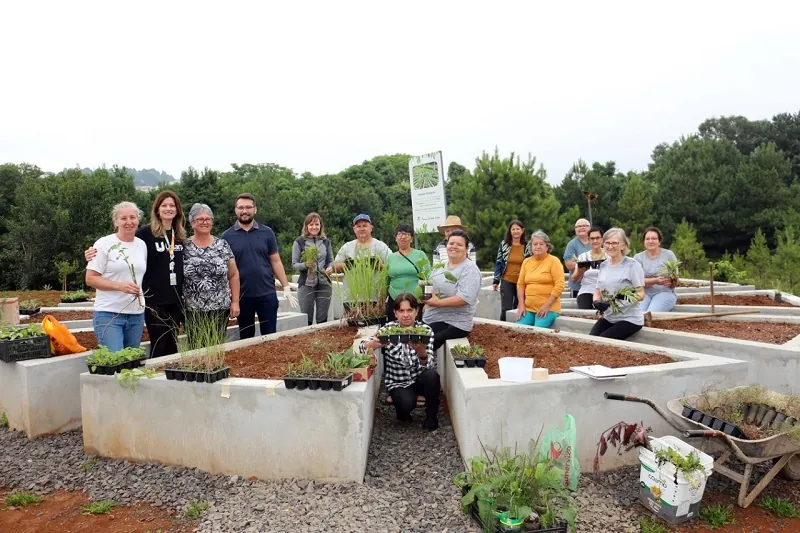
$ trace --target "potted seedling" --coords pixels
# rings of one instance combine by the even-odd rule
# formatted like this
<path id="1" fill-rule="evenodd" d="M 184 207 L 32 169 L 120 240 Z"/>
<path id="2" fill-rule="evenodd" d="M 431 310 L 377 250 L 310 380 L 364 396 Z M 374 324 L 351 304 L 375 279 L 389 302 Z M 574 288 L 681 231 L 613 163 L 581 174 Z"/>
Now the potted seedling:
<path id="1" fill-rule="evenodd" d="M 418 268 L 417 276 L 419 279 L 419 285 L 414 292 L 416 297 L 423 301 L 428 301 L 435 292 L 432 282 L 433 276 L 440 270 L 445 269 L 445 263 L 438 262 L 431 266 L 429 262 L 425 259 L 421 259 L 416 264 Z M 459 280 L 450 272 L 445 270 L 443 273 L 445 280 L 451 283 L 455 283 Z"/>
<path id="2" fill-rule="evenodd" d="M 673 288 L 678 287 L 679 283 L 679 268 L 682 263 L 676 259 L 674 260 L 668 260 L 664 262 L 659 270 L 659 274 L 669 279 Z"/>
<path id="3" fill-rule="evenodd" d="M 217 317 L 210 314 L 188 311 L 185 316 L 184 331 L 186 335 L 179 338 L 178 345 L 180 360 L 164 370 L 168 380 L 211 383 L 227 378 L 230 373 L 230 367 L 225 365 L 225 330 L 219 326 Z"/>
<path id="4" fill-rule="evenodd" d="M 88 295 L 84 290 L 79 290 L 68 293 L 64 293 L 60 295 L 60 299 L 62 303 L 75 303 L 88 301 Z"/>
<path id="5" fill-rule="evenodd" d="M 8 326 L 0 328 L 0 360 L 7 363 L 26 360 L 51 357 L 50 337 L 42 331 L 41 327 L 37 324 L 32 324 L 22 327 L 16 327 Z"/>
<path id="6" fill-rule="evenodd" d="M 451 354 L 454 360 L 456 367 L 477 367 L 484 368 L 486 363 L 486 357 L 484 349 L 477 345 L 468 345 L 461 344 L 454 346 L 451 350 Z"/>
<path id="7" fill-rule="evenodd" d="M 367 381 L 371 376 L 374 370 L 370 363 L 370 356 L 357 354 L 351 348 L 346 351 L 341 353 L 329 353 L 327 357 L 329 361 L 343 359 L 340 367 L 346 369 L 348 373 L 353 373 L 353 381 Z"/>
<path id="8" fill-rule="evenodd" d="M 341 318 L 351 327 L 363 327 L 378 324 L 385 315 L 385 303 L 388 289 L 386 267 L 379 256 L 374 256 L 368 252 L 363 252 L 358 258 L 345 260 L 344 273 L 346 292 L 338 284 L 334 289 L 340 292 L 340 296 L 345 305 L 345 310 Z"/>
<path id="9" fill-rule="evenodd" d="M 134 369 L 143 366 L 145 357 L 145 351 L 141 348 L 125 348 L 116 352 L 110 352 L 106 346 L 102 345 L 92 351 L 91 355 L 86 359 L 86 363 L 91 374 L 108 375 L 112 375 L 124 369 Z"/>
<path id="10" fill-rule="evenodd" d="M 284 384 L 287 389 L 307 390 L 340 391 L 353 382 L 353 373 L 349 367 L 352 363 L 352 359 L 345 353 L 330 353 L 325 361 L 317 363 L 304 354 L 298 363 L 289 363 L 283 378 Z"/>
<path id="11" fill-rule="evenodd" d="M 19 302 L 19 310 L 20 314 L 29 316 L 33 315 L 37 313 L 41 310 L 41 301 L 34 299 L 28 300 L 23 300 Z"/>

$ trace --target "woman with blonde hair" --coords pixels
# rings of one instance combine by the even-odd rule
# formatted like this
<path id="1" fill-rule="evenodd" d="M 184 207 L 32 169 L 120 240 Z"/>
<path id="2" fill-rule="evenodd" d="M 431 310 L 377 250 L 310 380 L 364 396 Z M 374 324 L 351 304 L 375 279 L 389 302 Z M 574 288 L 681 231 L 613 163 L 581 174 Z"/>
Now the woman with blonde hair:
<path id="1" fill-rule="evenodd" d="M 320 215 L 315 212 L 310 212 L 305 218 L 300 236 L 293 242 L 292 253 L 292 261 L 293 269 L 300 272 L 298 283 L 298 297 L 301 312 L 306 313 L 308 320 L 308 325 L 312 325 L 315 315 L 317 324 L 323 323 L 327 321 L 332 291 L 330 280 L 327 275 L 331 271 L 333 264 L 333 255 L 331 242 L 325 235 L 324 224 Z"/>
<path id="2" fill-rule="evenodd" d="M 152 205 L 150 223 L 136 230 L 136 237 L 144 242 L 147 248 L 147 268 L 142 283 L 145 301 L 144 319 L 151 342 L 149 357 L 153 358 L 177 353 L 177 343 L 178 329 L 183 320 L 182 288 L 183 284 L 183 251 L 186 232 L 184 225 L 185 220 L 180 200 L 176 193 L 170 190 L 164 190 L 158 193 Z M 94 247 L 85 252 L 86 261 L 91 261 L 98 254 Z"/>

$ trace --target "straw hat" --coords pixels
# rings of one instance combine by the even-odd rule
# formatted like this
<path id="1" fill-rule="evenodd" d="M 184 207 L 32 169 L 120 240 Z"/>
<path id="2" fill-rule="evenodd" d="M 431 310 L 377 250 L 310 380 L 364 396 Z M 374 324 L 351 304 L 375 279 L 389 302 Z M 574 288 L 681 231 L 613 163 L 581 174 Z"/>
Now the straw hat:
<path id="1" fill-rule="evenodd" d="M 459 228 L 466 231 L 466 228 L 462 225 L 459 217 L 451 215 L 446 218 L 444 225 L 438 226 L 438 231 L 444 235 L 445 229 L 452 228 Z"/>

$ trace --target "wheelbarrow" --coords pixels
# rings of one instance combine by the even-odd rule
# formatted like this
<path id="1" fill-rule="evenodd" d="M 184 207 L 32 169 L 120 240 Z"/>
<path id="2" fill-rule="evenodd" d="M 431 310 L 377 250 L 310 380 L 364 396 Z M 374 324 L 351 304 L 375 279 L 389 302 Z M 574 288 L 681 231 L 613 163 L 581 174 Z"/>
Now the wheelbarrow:
<path id="1" fill-rule="evenodd" d="M 779 472 L 786 478 L 792 480 L 800 480 L 800 440 L 793 439 L 785 432 L 766 438 L 755 440 L 749 440 L 732 436 L 684 416 L 684 408 L 686 404 L 694 404 L 700 395 L 689 396 L 668 401 L 667 405 L 668 411 L 665 411 L 647 398 L 611 393 L 604 393 L 605 398 L 611 400 L 638 402 L 648 405 L 687 438 L 703 438 L 704 452 L 711 454 L 722 454 L 714 461 L 714 470 L 740 484 L 737 502 L 740 507 L 746 508 L 757 498 Z M 749 491 L 750 484 L 755 464 L 771 462 L 772 466 L 753 489 Z M 742 473 L 736 471 L 726 465 L 732 454 L 745 465 Z M 772 392 L 770 394 L 778 398 L 785 396 Z M 713 399 L 715 393 L 710 393 L 709 397 Z"/>

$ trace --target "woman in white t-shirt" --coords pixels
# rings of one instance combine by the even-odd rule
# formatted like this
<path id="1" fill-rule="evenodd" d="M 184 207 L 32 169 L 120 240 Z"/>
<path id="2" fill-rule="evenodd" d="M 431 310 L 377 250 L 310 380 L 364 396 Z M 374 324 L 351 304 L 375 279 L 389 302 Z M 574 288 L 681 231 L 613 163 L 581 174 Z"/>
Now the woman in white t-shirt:
<path id="1" fill-rule="evenodd" d="M 580 284 L 580 288 L 577 297 L 577 304 L 579 309 L 593 309 L 593 297 L 599 273 L 599 264 L 607 259 L 603 247 L 603 230 L 599 227 L 593 226 L 588 233 L 591 249 L 579 255 L 576 261 L 577 265 L 570 278 L 572 282 Z"/>
<path id="2" fill-rule="evenodd" d="M 88 263 L 86 274 L 86 284 L 96 289 L 93 324 L 98 344 L 105 346 L 113 353 L 124 348 L 140 346 L 144 324 L 144 297 L 141 286 L 147 263 L 147 247 L 143 240 L 135 237 L 140 218 L 140 209 L 132 202 L 121 202 L 113 207 L 112 216 L 115 233 L 98 239 L 93 246 L 97 251 L 97 256 Z"/>

